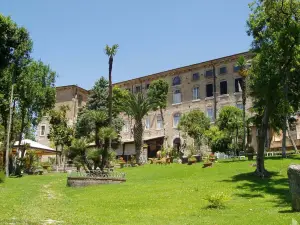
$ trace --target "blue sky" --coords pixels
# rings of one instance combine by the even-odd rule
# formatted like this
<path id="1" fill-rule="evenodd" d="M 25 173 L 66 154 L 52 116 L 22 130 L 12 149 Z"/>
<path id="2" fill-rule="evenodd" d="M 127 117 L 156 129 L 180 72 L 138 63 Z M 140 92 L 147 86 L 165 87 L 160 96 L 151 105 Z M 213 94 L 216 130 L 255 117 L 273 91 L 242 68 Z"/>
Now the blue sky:
<path id="1" fill-rule="evenodd" d="M 91 88 L 96 80 L 101 76 L 107 77 L 108 71 L 108 60 L 103 50 L 106 44 L 110 45 L 118 43 L 120 48 L 114 62 L 113 73 L 113 81 L 117 82 L 203 61 L 245 51 L 250 48 L 251 38 L 246 35 L 246 23 L 249 13 L 248 3 L 252 0 L 212 0 L 208 1 L 202 0 L 151 0 L 146 1 L 136 0 L 112 0 L 108 1 L 98 0 L 53 0 L 49 1 L 33 0 L 26 1 L 22 0 L 0 0 L 0 13 L 11 16 L 14 21 L 28 29 L 34 42 L 34 48 L 33 57 L 41 60 L 50 65 L 58 73 L 57 86 L 75 84 L 87 89 Z"/>

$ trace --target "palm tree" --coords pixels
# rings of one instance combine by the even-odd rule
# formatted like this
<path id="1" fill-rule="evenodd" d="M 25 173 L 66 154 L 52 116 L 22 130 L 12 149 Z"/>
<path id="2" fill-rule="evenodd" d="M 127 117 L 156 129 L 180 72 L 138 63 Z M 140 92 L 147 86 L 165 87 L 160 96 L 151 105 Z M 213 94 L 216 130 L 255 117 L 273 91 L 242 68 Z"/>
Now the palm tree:
<path id="1" fill-rule="evenodd" d="M 105 51 L 106 54 L 109 58 L 109 89 L 108 104 L 109 114 L 108 112 L 109 120 L 109 126 L 112 126 L 112 74 L 113 58 L 116 54 L 119 47 L 119 45 L 117 44 L 115 44 L 111 47 L 110 47 L 107 45 L 106 44 Z M 109 148 L 111 148 L 111 139 L 109 142 Z"/>
<path id="2" fill-rule="evenodd" d="M 143 119 L 148 113 L 151 109 L 152 107 L 152 103 L 149 98 L 147 98 L 141 93 L 134 94 L 130 93 L 128 99 L 125 100 L 122 107 L 123 111 L 129 116 L 133 118 L 135 122 L 133 129 L 134 143 L 135 143 L 136 157 L 137 164 L 141 163 L 140 162 L 140 154 L 142 150 L 143 142 L 143 134 L 144 130 Z"/>
<path id="3" fill-rule="evenodd" d="M 242 78 L 240 85 L 241 85 L 242 93 L 243 114 L 243 151 L 245 151 L 246 139 L 246 114 L 245 116 L 246 108 L 245 110 L 246 102 L 246 80 L 248 76 L 248 70 L 250 63 L 250 61 L 247 61 L 244 56 L 240 56 L 236 64 L 239 68 L 238 72 L 239 74 Z"/>

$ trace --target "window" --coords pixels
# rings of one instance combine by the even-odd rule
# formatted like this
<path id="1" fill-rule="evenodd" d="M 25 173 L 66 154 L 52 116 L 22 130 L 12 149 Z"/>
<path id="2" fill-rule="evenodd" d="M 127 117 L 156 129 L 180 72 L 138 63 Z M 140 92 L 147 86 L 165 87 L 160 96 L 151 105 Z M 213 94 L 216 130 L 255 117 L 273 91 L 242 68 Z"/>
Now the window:
<path id="1" fill-rule="evenodd" d="M 192 80 L 194 81 L 199 80 L 199 73 L 194 73 L 192 76 Z"/>
<path id="2" fill-rule="evenodd" d="M 212 97 L 213 95 L 213 84 L 207 84 L 206 87 L 206 97 Z"/>
<path id="3" fill-rule="evenodd" d="M 162 119 L 161 115 L 158 115 L 157 118 L 157 129 L 162 129 L 163 127 Z"/>
<path id="4" fill-rule="evenodd" d="M 149 89 L 150 85 L 151 84 L 146 84 L 146 89 Z"/>
<path id="5" fill-rule="evenodd" d="M 173 127 L 177 128 L 178 125 L 180 120 L 180 113 L 175 113 L 173 117 Z"/>
<path id="6" fill-rule="evenodd" d="M 236 92 L 241 92 L 241 86 L 242 78 L 239 78 L 235 79 L 235 92 L 238 93 Z"/>
<path id="7" fill-rule="evenodd" d="M 208 77 L 213 76 L 213 70 L 208 70 L 205 72 L 205 76 Z"/>
<path id="8" fill-rule="evenodd" d="M 220 95 L 228 94 L 227 93 L 227 81 L 221 81 L 220 84 Z"/>
<path id="9" fill-rule="evenodd" d="M 240 68 L 239 66 L 235 65 L 234 64 L 233 70 L 234 72 L 238 72 Z"/>
<path id="10" fill-rule="evenodd" d="M 200 98 L 199 91 L 199 87 L 194 87 L 193 90 L 193 100 L 201 99 Z"/>
<path id="11" fill-rule="evenodd" d="M 83 101 L 82 95 L 78 95 L 78 106 L 79 108 L 82 107 L 82 99 Z"/>
<path id="12" fill-rule="evenodd" d="M 148 130 L 150 129 L 150 119 L 148 116 L 145 120 L 145 129 Z"/>
<path id="13" fill-rule="evenodd" d="M 129 130 L 129 122 L 127 121 L 125 121 L 123 128 L 123 132 L 128 132 Z"/>
<path id="14" fill-rule="evenodd" d="M 221 67 L 219 70 L 219 74 L 226 74 L 227 72 L 227 67 Z"/>
<path id="15" fill-rule="evenodd" d="M 181 84 L 181 80 L 179 76 L 177 76 L 173 78 L 173 84 L 172 82 L 173 86 L 180 85 Z"/>
<path id="16" fill-rule="evenodd" d="M 40 136 L 45 136 L 46 126 L 47 125 L 41 125 L 40 129 L 41 127 L 40 132 Z"/>
<path id="17" fill-rule="evenodd" d="M 212 122 L 213 119 L 213 109 L 211 108 L 207 108 L 207 115 Z"/>
<path id="18" fill-rule="evenodd" d="M 176 104 L 181 103 L 181 94 L 180 90 L 175 90 L 173 94 L 173 104 Z"/>
<path id="19" fill-rule="evenodd" d="M 241 103 L 237 103 L 236 106 L 238 108 L 242 110 L 243 110 L 243 104 Z"/>
<path id="20" fill-rule="evenodd" d="M 135 89 L 136 89 L 136 93 L 141 92 L 141 86 L 136 86 Z"/>

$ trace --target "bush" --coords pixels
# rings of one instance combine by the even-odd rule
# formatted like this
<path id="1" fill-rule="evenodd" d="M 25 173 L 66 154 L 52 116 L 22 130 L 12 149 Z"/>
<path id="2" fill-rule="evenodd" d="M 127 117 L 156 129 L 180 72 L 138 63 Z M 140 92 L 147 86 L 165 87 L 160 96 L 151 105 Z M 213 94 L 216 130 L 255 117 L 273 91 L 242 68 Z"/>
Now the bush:
<path id="1" fill-rule="evenodd" d="M 211 195 L 206 198 L 206 200 L 210 203 L 209 208 L 224 208 L 225 206 L 226 201 L 228 201 L 230 199 L 228 195 L 227 195 L 222 192 L 218 193 L 216 193 Z"/>
<path id="2" fill-rule="evenodd" d="M 4 183 L 5 179 L 5 175 L 4 171 L 1 171 L 0 169 L 0 183 Z"/>

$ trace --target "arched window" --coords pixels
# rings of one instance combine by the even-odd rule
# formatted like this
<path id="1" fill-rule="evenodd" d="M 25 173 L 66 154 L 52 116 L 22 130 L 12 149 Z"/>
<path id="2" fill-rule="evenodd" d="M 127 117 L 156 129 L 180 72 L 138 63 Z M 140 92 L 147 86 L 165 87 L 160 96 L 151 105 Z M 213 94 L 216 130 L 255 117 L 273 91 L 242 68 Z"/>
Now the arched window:
<path id="1" fill-rule="evenodd" d="M 173 116 L 173 127 L 176 127 L 176 129 L 178 125 L 180 120 L 180 115 L 181 117 L 180 113 L 175 113 Z"/>
<path id="2" fill-rule="evenodd" d="M 177 76 L 173 78 L 173 86 L 180 85 L 181 84 L 181 80 L 179 76 Z"/>

